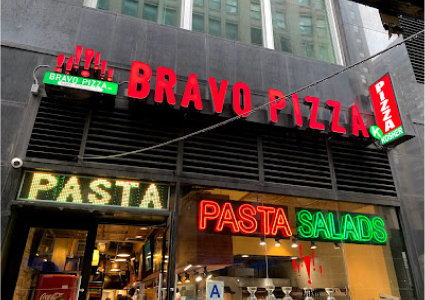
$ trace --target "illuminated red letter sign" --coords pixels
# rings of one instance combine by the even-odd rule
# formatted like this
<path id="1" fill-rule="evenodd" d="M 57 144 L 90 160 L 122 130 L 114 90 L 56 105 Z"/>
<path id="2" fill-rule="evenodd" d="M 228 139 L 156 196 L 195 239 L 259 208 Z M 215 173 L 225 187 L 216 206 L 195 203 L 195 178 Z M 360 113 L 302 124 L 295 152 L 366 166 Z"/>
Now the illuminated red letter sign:
<path id="1" fill-rule="evenodd" d="M 379 138 L 383 144 L 393 141 L 404 135 L 404 132 L 394 92 L 389 74 L 387 74 L 369 88 L 370 93 L 375 114 L 376 121 L 379 128 L 372 128 L 373 132 L 371 131 L 375 138 Z M 378 132 L 380 128 L 382 132 Z"/>
<path id="2" fill-rule="evenodd" d="M 286 212 L 287 208 L 282 206 L 268 205 L 267 206 L 249 202 L 228 202 L 208 200 L 202 200 L 199 205 L 199 209 L 198 230 L 210 233 L 214 233 L 249 236 L 264 236 L 280 238 L 292 236 L 292 232 L 288 221 Z"/>

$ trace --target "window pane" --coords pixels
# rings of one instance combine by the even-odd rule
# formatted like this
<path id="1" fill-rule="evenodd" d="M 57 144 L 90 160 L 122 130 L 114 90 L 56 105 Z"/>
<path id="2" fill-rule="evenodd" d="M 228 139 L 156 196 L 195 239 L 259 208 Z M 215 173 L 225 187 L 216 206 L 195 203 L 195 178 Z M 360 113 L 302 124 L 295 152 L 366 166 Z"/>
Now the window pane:
<path id="1" fill-rule="evenodd" d="M 99 9 L 104 9 L 119 14 L 123 14 L 144 19 L 158 23 L 175 26 L 180 26 L 180 16 L 182 0 L 147 0 L 136 0 L 97 0 L 97 5 L 95 6 Z M 203 0 L 192 0 L 196 3 L 197 2 L 203 3 Z"/>
<path id="2" fill-rule="evenodd" d="M 311 17 L 302 16 L 301 15 L 299 24 L 300 28 L 300 33 L 304 35 L 311 35 L 312 33 L 312 21 Z"/>
<path id="3" fill-rule="evenodd" d="M 303 56 L 311 58 L 312 56 L 313 58 L 314 50 L 314 45 L 309 43 L 304 42 L 303 45 Z"/>
<path id="4" fill-rule="evenodd" d="M 233 40 L 238 40 L 238 24 L 226 23 L 226 38 Z"/>
<path id="5" fill-rule="evenodd" d="M 192 28 L 194 31 L 205 32 L 204 23 L 204 17 L 203 15 L 193 14 L 192 21 Z"/>
<path id="6" fill-rule="evenodd" d="M 226 0 L 226 12 L 229 13 L 237 14 L 238 12 L 238 4 L 237 0 Z"/>
<path id="7" fill-rule="evenodd" d="M 326 36 L 327 32 L 327 26 L 325 22 L 325 20 L 320 20 L 319 18 L 316 22 L 317 34 L 321 36 Z"/>
<path id="8" fill-rule="evenodd" d="M 273 22 L 274 28 L 278 28 L 285 29 L 286 27 L 286 21 L 285 14 L 282 12 L 276 12 L 274 16 L 273 17 Z"/>
<path id="9" fill-rule="evenodd" d="M 251 17 L 255 19 L 261 19 L 261 8 L 260 4 L 255 3 L 251 3 Z"/>
<path id="10" fill-rule="evenodd" d="M 322 46 L 319 46 L 319 53 L 320 59 L 324 61 L 328 61 L 329 60 L 328 47 L 324 45 L 320 45 Z"/>
<path id="11" fill-rule="evenodd" d="M 262 30 L 259 28 L 253 28 L 255 27 L 251 28 L 251 43 L 253 44 L 260 45 L 264 44 L 262 42 Z"/>
<path id="12" fill-rule="evenodd" d="M 199 6 L 204 6 L 204 0 L 193 0 L 193 4 Z"/>
<path id="13" fill-rule="evenodd" d="M 209 8 L 211 9 L 220 10 L 221 5 L 220 0 L 209 0 Z"/>
<path id="14" fill-rule="evenodd" d="M 282 37 L 281 36 L 280 41 L 281 50 L 287 52 L 292 52 L 289 39 L 284 37 Z"/>
<path id="15" fill-rule="evenodd" d="M 108 6 L 108 0 L 98 0 L 97 2 L 97 6 L 95 6 L 99 9 L 109 9 L 107 8 Z"/>
<path id="16" fill-rule="evenodd" d="M 165 9 L 165 20 L 164 24 L 174 26 L 178 25 L 176 23 L 176 10 L 172 9 Z"/>
<path id="17" fill-rule="evenodd" d="M 212 19 L 210 17 L 209 22 L 209 34 L 216 36 L 221 36 L 221 22 L 220 20 Z"/>
<path id="18" fill-rule="evenodd" d="M 179 204 L 179 220 L 177 238 L 177 251 L 175 268 L 178 279 L 177 287 L 190 299 L 205 299 L 205 281 L 195 282 L 195 272 L 203 273 L 203 265 L 210 279 L 220 281 L 224 287 L 225 299 L 245 300 L 250 296 L 247 287 L 255 287 L 256 291 L 250 289 L 259 300 L 272 298 L 282 299 L 285 295 L 281 287 L 290 287 L 286 290 L 291 292 L 291 299 L 298 300 L 306 299 L 325 300 L 328 296 L 324 287 L 334 287 L 333 299 L 342 300 L 359 300 L 380 299 L 379 295 L 386 294 L 391 295 L 393 299 L 418 299 L 413 292 L 413 285 L 402 234 L 395 209 L 390 207 L 298 197 L 294 202 L 293 197 L 252 192 L 205 188 L 198 186 L 188 187 Z M 261 230 L 264 226 L 258 208 L 271 210 L 271 219 L 276 217 L 278 213 L 290 229 L 283 234 L 283 228 L 264 234 Z M 242 205 L 252 211 L 255 219 L 252 231 L 247 232 L 236 226 L 243 223 L 236 212 L 241 211 Z M 205 217 L 198 209 L 206 198 L 210 205 L 214 204 L 218 211 L 217 215 L 212 218 Z M 226 225 L 218 215 L 226 213 L 233 216 Z M 266 298 L 265 286 L 272 286 L 270 296 Z M 202 219 L 204 227 L 198 229 L 196 225 Z M 189 272 L 184 272 L 184 268 L 189 265 Z"/>
<path id="19" fill-rule="evenodd" d="M 235 40 L 250 44 L 262 45 L 262 15 L 261 6 L 259 0 L 208 0 L 203 7 L 195 4 L 192 6 L 193 14 L 192 27 L 194 31 L 199 31 L 224 38 Z M 255 28 L 252 32 L 251 28 Z"/>
<path id="20" fill-rule="evenodd" d="M 310 6 L 311 4 L 310 0 L 299 0 L 299 4 L 302 6 Z"/>
<path id="21" fill-rule="evenodd" d="M 275 0 L 271 0 L 272 10 L 273 32 L 275 44 L 275 49 L 287 52 L 291 52 L 295 55 L 323 60 L 328 62 L 335 63 L 335 58 L 325 4 L 324 0 L 299 0 L 294 2 Z M 303 45 L 308 42 L 308 46 Z M 319 47 L 324 47 L 321 51 Z"/>
<path id="22" fill-rule="evenodd" d="M 148 4 L 145 4 L 144 7 L 142 19 L 143 17 L 143 19 L 151 21 L 156 22 L 157 18 L 157 6 L 152 5 Z"/>
<path id="23" fill-rule="evenodd" d="M 137 17 L 138 1 L 139 0 L 124 0 L 123 4 L 123 8 L 122 13 L 126 15 Z"/>
<path id="24" fill-rule="evenodd" d="M 315 0 L 315 8 L 318 9 L 323 9 L 321 10 L 325 9 L 325 5 L 324 0 Z"/>

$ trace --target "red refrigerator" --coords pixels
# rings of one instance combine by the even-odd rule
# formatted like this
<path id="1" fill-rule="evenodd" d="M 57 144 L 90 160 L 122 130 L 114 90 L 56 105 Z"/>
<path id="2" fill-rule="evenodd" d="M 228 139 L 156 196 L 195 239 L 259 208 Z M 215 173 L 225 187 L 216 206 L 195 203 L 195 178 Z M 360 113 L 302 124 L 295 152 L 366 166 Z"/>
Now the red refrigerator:
<path id="1" fill-rule="evenodd" d="M 75 300 L 77 291 L 77 276 L 73 275 L 61 274 L 40 274 L 38 280 L 37 287 L 34 300 L 57 300 L 61 298 L 68 300 Z"/>

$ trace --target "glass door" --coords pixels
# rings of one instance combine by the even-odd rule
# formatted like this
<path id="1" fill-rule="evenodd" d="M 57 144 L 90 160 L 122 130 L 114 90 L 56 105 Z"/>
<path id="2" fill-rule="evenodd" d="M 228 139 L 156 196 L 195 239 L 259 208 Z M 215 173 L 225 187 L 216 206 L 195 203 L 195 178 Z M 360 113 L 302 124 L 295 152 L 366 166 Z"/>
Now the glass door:
<path id="1" fill-rule="evenodd" d="M 83 266 L 88 233 L 88 230 L 78 230 L 51 228 L 30 227 L 27 240 L 19 270 L 19 274 L 16 284 L 13 300 L 23 299 L 38 300 L 77 300 L 80 292 L 84 289 L 81 285 L 83 274 Z"/>

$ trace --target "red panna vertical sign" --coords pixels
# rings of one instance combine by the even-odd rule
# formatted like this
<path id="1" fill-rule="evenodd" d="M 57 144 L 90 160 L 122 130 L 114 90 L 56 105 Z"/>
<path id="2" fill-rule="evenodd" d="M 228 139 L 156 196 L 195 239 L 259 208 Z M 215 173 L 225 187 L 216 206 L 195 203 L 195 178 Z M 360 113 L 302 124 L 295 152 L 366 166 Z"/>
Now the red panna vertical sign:
<path id="1" fill-rule="evenodd" d="M 393 88 L 389 74 L 387 74 L 369 88 L 370 93 L 374 109 L 377 126 L 371 126 L 370 131 L 375 138 L 380 139 L 382 144 L 385 144 L 394 140 L 402 136 L 404 132 Z"/>

